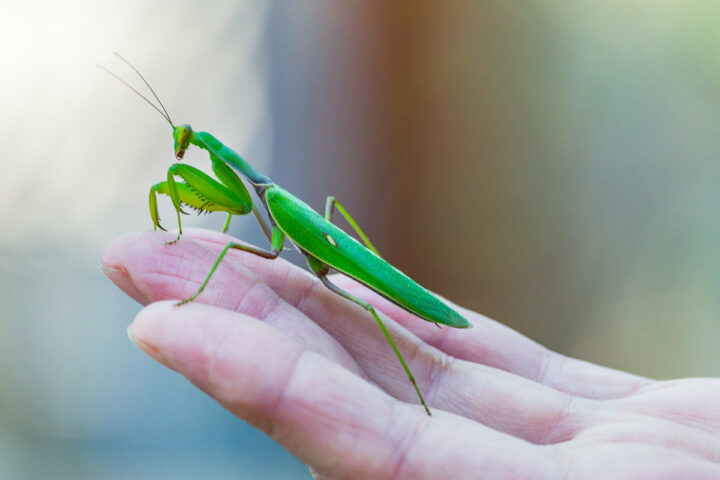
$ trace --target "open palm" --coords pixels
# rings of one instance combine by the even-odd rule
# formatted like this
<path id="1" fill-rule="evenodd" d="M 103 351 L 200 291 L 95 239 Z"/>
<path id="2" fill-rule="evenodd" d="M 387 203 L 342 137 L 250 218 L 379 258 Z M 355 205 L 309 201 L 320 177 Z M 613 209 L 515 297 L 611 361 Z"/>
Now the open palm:
<path id="1" fill-rule="evenodd" d="M 151 357 L 183 375 L 239 417 L 267 433 L 309 466 L 316 478 L 428 479 L 497 478 L 525 479 L 637 479 L 720 479 L 720 382 L 716 379 L 650 380 L 558 355 L 483 315 L 457 308 L 476 327 L 470 330 L 441 329 L 402 310 L 352 280 L 337 276 L 332 280 L 350 292 L 370 302 L 387 317 L 386 324 L 414 374 L 434 415 L 427 417 L 392 350 L 368 312 L 328 291 L 314 276 L 281 259 L 267 260 L 232 250 L 196 302 L 176 309 L 170 299 L 185 299 L 194 293 L 229 236 L 203 230 L 190 230 L 176 245 L 166 246 L 171 234 L 131 233 L 110 244 L 102 260 L 109 277 L 129 295 L 147 306 L 128 329 L 133 341 Z"/>

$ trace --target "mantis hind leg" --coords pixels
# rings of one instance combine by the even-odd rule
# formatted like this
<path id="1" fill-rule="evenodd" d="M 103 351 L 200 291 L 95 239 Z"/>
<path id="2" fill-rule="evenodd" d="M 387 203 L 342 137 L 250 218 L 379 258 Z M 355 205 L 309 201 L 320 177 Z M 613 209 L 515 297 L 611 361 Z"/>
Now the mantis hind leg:
<path id="1" fill-rule="evenodd" d="M 333 214 L 336 208 L 353 228 L 360 237 L 367 247 L 377 255 L 380 256 L 378 251 L 353 218 L 336 198 L 332 196 L 328 196 L 326 200 L 325 217 L 330 223 L 332 221 Z"/>
<path id="2" fill-rule="evenodd" d="M 394 351 L 417 394 L 420 401 L 428 416 L 432 415 L 418 386 L 414 377 L 401 354 L 393 339 L 374 308 L 371 304 L 349 293 L 332 283 L 327 277 L 329 271 L 329 267 L 316 258 L 308 255 L 307 260 L 308 265 L 315 274 L 323 283 L 328 288 L 335 293 L 357 304 L 367 310 L 375 319 Z"/>
<path id="3" fill-rule="evenodd" d="M 353 228 L 368 248 L 376 254 L 376 255 L 381 256 L 375 246 L 371 243 L 369 239 L 359 226 L 352 216 L 347 211 L 340 202 L 338 202 L 334 196 L 328 196 L 326 200 L 325 217 L 329 222 L 332 222 L 333 214 L 336 208 Z M 437 322 L 432 322 L 439 328 L 441 328 Z"/>

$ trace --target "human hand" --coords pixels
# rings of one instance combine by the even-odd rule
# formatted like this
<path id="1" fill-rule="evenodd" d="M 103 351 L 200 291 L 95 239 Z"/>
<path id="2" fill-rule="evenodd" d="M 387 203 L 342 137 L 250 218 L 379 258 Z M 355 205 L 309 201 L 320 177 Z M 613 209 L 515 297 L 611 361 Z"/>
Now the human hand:
<path id="1" fill-rule="evenodd" d="M 457 308 L 476 327 L 467 331 L 433 325 L 403 310 L 351 280 L 338 275 L 332 281 L 373 305 L 388 318 L 385 322 L 414 375 L 434 415 L 427 417 L 390 346 L 368 312 L 327 290 L 314 276 L 281 259 L 267 260 L 232 249 L 196 302 L 176 309 L 170 299 L 185 299 L 194 293 L 230 236 L 203 230 L 189 230 L 175 246 L 164 245 L 172 235 L 148 232 L 127 234 L 109 245 L 102 262 L 109 277 L 125 292 L 145 306 L 128 330 L 136 345 L 159 362 L 180 373 L 236 415 L 269 435 L 309 466 L 316 478 L 429 479 L 497 478 L 520 479 L 720 479 L 720 380 L 708 378 L 654 381 L 566 357 L 550 351 L 514 331 L 479 314 Z"/>

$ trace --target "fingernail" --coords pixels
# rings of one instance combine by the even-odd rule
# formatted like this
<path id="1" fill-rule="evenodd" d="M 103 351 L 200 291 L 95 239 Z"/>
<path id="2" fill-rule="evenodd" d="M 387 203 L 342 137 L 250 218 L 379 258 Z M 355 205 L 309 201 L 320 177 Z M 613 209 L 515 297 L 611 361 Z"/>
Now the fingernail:
<path id="1" fill-rule="evenodd" d="M 133 327 L 134 323 L 131 323 L 126 330 L 127 335 L 131 342 L 138 348 L 152 358 L 158 362 L 164 365 L 169 366 L 167 361 L 157 348 L 152 345 L 145 342 L 136 338 L 133 332 Z"/>
<path id="2" fill-rule="evenodd" d="M 127 327 L 126 331 L 127 335 L 131 342 L 137 346 L 137 343 L 135 339 L 133 334 L 132 329 L 133 324 L 132 323 Z"/>
<path id="3" fill-rule="evenodd" d="M 150 300 L 136 287 L 129 274 L 126 269 L 107 266 L 99 263 L 99 269 L 118 287 L 125 292 L 125 293 L 138 302 L 144 305 L 150 303 Z"/>

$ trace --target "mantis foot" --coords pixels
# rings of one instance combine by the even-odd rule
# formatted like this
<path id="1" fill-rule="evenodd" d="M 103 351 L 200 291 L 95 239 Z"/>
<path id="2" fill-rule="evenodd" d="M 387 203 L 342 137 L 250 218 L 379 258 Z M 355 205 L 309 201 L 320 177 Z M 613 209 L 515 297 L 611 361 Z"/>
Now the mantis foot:
<path id="1" fill-rule="evenodd" d="M 165 245 L 172 245 L 176 243 L 180 238 L 180 235 L 177 235 L 179 236 L 175 239 L 171 241 L 167 242 L 165 242 Z"/>
<path id="2" fill-rule="evenodd" d="M 175 304 L 174 307 L 179 307 L 189 303 L 195 300 L 195 299 L 199 294 L 201 292 L 199 292 L 194 295 L 190 297 Z"/>

